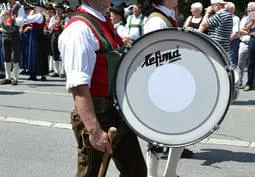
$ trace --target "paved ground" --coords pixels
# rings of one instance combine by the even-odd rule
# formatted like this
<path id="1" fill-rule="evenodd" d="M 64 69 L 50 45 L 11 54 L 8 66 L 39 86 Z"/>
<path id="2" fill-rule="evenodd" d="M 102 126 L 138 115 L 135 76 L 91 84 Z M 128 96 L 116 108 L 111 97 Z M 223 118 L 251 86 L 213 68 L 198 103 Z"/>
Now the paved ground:
<path id="1" fill-rule="evenodd" d="M 73 107 L 73 103 L 71 95 L 67 93 L 64 87 L 64 80 L 58 79 L 51 79 L 45 82 L 37 81 L 30 81 L 26 80 L 26 76 L 23 76 L 18 86 L 0 86 L 0 140 L 1 144 L 0 149 L 0 177 L 57 177 L 55 176 L 67 177 L 74 176 L 76 159 L 75 154 L 76 154 L 75 143 L 69 122 L 69 117 L 70 111 Z M 202 142 L 196 144 L 189 147 L 195 153 L 193 159 L 181 159 L 178 168 L 178 174 L 182 177 L 213 177 L 217 176 L 228 177 L 255 177 L 255 136 L 254 129 L 255 123 L 254 119 L 255 111 L 255 91 L 245 92 L 241 91 L 238 99 L 231 105 L 227 115 L 220 127 L 216 132 Z M 112 163 L 106 177 L 117 177 L 117 171 Z M 140 140 L 143 151 L 145 153 L 146 142 Z M 160 175 L 164 168 L 165 161 L 161 161 Z"/>

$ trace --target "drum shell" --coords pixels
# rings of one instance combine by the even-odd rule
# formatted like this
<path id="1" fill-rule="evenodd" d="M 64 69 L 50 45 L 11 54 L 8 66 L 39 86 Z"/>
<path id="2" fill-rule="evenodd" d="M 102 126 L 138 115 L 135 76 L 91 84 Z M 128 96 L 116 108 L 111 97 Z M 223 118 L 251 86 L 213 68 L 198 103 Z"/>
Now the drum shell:
<path id="1" fill-rule="evenodd" d="M 119 69 L 116 74 L 115 95 L 115 102 L 117 109 L 119 109 L 124 119 L 127 123 L 138 135 L 146 140 L 168 145 L 168 146 L 175 147 L 186 146 L 197 142 L 205 138 L 211 134 L 214 130 L 218 128 L 226 113 L 230 104 L 232 95 L 234 88 L 234 80 L 233 71 L 229 69 L 230 63 L 225 52 L 219 45 L 219 44 L 213 41 L 205 35 L 196 32 L 190 31 L 186 31 L 179 29 L 174 28 L 170 28 L 151 33 L 136 41 L 133 46 L 127 53 L 122 56 L 122 60 L 119 65 Z M 128 77 L 118 77 L 132 70 L 127 69 L 123 71 L 122 69 L 124 66 L 131 68 L 132 62 L 126 62 L 124 62 L 133 58 L 126 56 L 130 55 L 130 50 L 133 51 L 132 54 L 137 53 L 135 52 L 141 50 L 145 50 L 148 48 L 152 48 L 153 44 L 151 44 L 147 47 L 149 43 L 152 43 L 158 40 L 149 40 L 149 38 L 154 35 L 163 40 L 176 40 L 178 44 L 178 42 L 187 40 L 186 36 L 192 36 L 192 39 L 199 39 L 199 42 L 208 43 L 208 49 L 201 49 L 201 53 L 205 54 L 209 56 L 215 56 L 212 58 L 210 58 L 212 65 L 220 65 L 220 71 L 224 69 L 227 74 L 227 80 L 229 87 L 230 91 L 227 92 L 228 96 L 225 98 L 224 103 L 225 110 L 221 110 L 221 115 L 217 116 L 217 120 L 213 121 L 214 125 L 210 127 L 210 129 L 203 131 L 199 137 L 189 139 L 185 137 L 185 141 L 176 141 L 166 140 L 168 139 L 167 135 L 164 139 L 160 139 L 160 135 L 165 136 L 166 132 L 161 132 L 157 135 L 161 128 L 152 129 L 151 127 L 152 131 L 156 131 L 155 138 L 150 137 L 146 136 L 151 133 L 140 132 L 143 131 L 144 127 L 140 129 L 142 130 L 137 129 L 136 124 L 140 124 L 129 119 L 130 113 L 132 114 L 132 111 L 125 112 L 125 106 L 129 105 L 130 103 L 123 104 L 123 99 L 120 93 L 117 93 L 121 90 L 125 92 L 129 89 L 124 86 L 119 90 L 118 86 L 127 84 L 128 80 L 123 82 L 119 80 L 124 80 Z M 170 133 L 169 139 L 175 139 L 175 136 L 182 140 L 182 137 L 174 133 Z M 164 37 L 159 37 L 163 34 L 166 36 L 167 33 L 175 33 L 170 35 L 169 39 L 165 39 Z M 188 41 L 189 45 L 193 45 L 192 41 Z M 195 50 L 200 50 L 198 45 Z M 131 71 L 136 73 L 136 68 Z M 173 37 L 178 33 L 179 37 Z M 142 49 L 141 49 L 137 46 L 142 46 Z M 205 48 L 202 44 L 201 48 Z M 123 94 L 127 96 L 127 93 Z M 183 136 L 189 136 L 188 134 Z M 181 44 L 179 47 L 182 48 Z"/>

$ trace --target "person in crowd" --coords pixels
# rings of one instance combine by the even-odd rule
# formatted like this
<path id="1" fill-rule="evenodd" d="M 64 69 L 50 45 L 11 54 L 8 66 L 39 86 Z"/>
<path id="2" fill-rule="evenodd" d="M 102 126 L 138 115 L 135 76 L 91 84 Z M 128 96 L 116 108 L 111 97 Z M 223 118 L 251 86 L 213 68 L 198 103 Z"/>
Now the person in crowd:
<path id="1" fill-rule="evenodd" d="M 203 19 L 202 23 L 201 23 L 199 28 L 198 31 L 203 32 L 208 28 L 208 33 L 209 37 L 220 44 L 228 55 L 229 55 L 230 49 L 230 38 L 232 33 L 233 25 L 233 19 L 232 15 L 225 7 L 226 2 L 222 0 L 211 0 L 211 6 L 208 7 Z"/>
<path id="2" fill-rule="evenodd" d="M 251 38 L 248 45 L 248 77 L 247 81 L 246 86 L 244 89 L 244 91 L 247 91 L 252 90 L 254 82 L 255 66 L 255 54 L 254 56 L 255 50 L 255 7 L 253 3 L 251 3 L 250 6 L 250 10 L 251 10 L 248 15 L 247 22 L 245 26 L 246 30 L 249 31 L 250 36 Z"/>
<path id="3" fill-rule="evenodd" d="M 0 42 L 0 79 L 1 79 L 5 78 L 4 71 L 4 60 L 2 50 L 2 42 Z M 0 41 L 2 41 L 2 28 L 0 24 Z"/>
<path id="4" fill-rule="evenodd" d="M 242 18 L 240 24 L 240 43 L 238 55 L 238 66 L 239 84 L 239 88 L 243 88 L 245 87 L 243 84 L 243 78 L 245 66 L 247 65 L 248 61 L 248 44 L 250 40 L 250 36 L 249 32 L 245 26 L 248 18 L 247 14 L 245 14 Z M 254 10 L 255 10 L 255 7 L 253 10 L 252 8 L 252 4 L 255 4 L 254 2 L 252 3 L 248 3 L 247 8 L 247 13 L 249 13 Z"/>
<path id="5" fill-rule="evenodd" d="M 67 8 L 65 12 L 66 12 L 66 16 L 64 20 L 64 26 L 66 26 L 68 22 L 74 14 L 74 10 L 73 9 L 69 7 L 70 8 Z"/>
<path id="6" fill-rule="evenodd" d="M 51 20 L 49 23 L 49 28 L 51 32 L 52 30 L 51 39 L 51 47 L 54 63 L 53 61 L 54 67 L 54 73 L 53 73 L 49 76 L 54 77 L 59 77 L 61 73 L 62 63 L 59 50 L 58 49 L 58 38 L 62 31 L 63 31 L 64 25 L 65 16 L 64 11 L 65 9 L 62 3 L 57 3 L 55 7 L 56 13 L 51 19 Z"/>
<path id="7" fill-rule="evenodd" d="M 48 73 L 48 47 L 44 33 L 44 30 L 46 19 L 43 13 L 43 5 L 39 3 L 34 3 L 33 5 L 34 7 L 33 12 L 26 16 L 25 21 L 26 24 L 30 24 L 31 28 L 31 32 L 29 38 L 29 44 L 28 49 L 29 47 L 28 64 L 28 71 L 30 76 L 29 80 L 37 80 L 37 75 L 41 76 L 41 81 L 46 81 L 46 76 Z"/>
<path id="8" fill-rule="evenodd" d="M 144 26 L 144 34 L 146 34 L 150 32 L 162 29 L 172 27 L 177 27 L 178 25 L 176 20 L 175 11 L 176 8 L 178 4 L 178 0 L 153 0 L 154 5 L 155 3 L 155 8 L 152 12 L 148 17 L 148 19 Z M 147 157 L 147 161 L 148 177 L 155 177 L 159 176 L 158 174 L 158 170 L 160 155 L 167 148 L 161 146 L 150 143 L 148 145 Z M 184 148 L 170 148 L 168 156 L 169 160 L 169 170 L 171 173 L 171 177 L 177 177 L 176 172 L 177 165 L 180 158 L 182 154 Z"/>
<path id="9" fill-rule="evenodd" d="M 191 11 L 192 15 L 188 17 L 186 21 L 185 22 L 184 26 L 185 28 L 198 29 L 203 19 L 202 13 L 203 11 L 203 6 L 200 2 L 196 2 L 191 5 Z"/>
<path id="10" fill-rule="evenodd" d="M 83 0 L 82 4 L 77 10 L 77 15 L 71 19 L 60 36 L 58 44 L 62 59 L 64 59 L 66 75 L 66 86 L 73 96 L 75 104 L 75 109 L 72 114 L 71 121 L 78 145 L 78 165 L 76 177 L 97 177 L 104 152 L 110 153 L 114 162 L 122 177 L 146 177 L 146 164 L 136 135 L 130 129 L 122 119 L 118 111 L 113 106 L 112 90 L 113 86 L 113 72 L 108 73 L 109 62 L 118 62 L 117 58 L 108 58 L 107 51 L 110 52 L 123 44 L 119 36 L 113 33 L 114 29 L 109 18 L 104 15 L 110 5 L 111 0 Z M 115 126 L 118 130 L 117 135 L 113 141 L 113 151 L 108 139 L 107 131 L 110 126 Z"/>
<path id="11" fill-rule="evenodd" d="M 128 33 L 128 31 L 126 27 L 125 26 L 124 10 L 122 6 L 119 6 L 117 5 L 110 8 L 110 17 L 111 21 L 114 26 L 114 28 L 117 33 L 121 38 L 123 40 L 124 44 L 128 44 L 130 40 Z"/>
<path id="12" fill-rule="evenodd" d="M 234 14 L 235 12 L 235 4 L 232 2 L 228 2 L 225 6 L 229 11 L 232 15 L 233 21 L 233 26 L 230 41 L 230 59 L 233 65 L 237 66 L 238 64 L 238 53 L 240 42 L 240 18 Z"/>
<path id="13" fill-rule="evenodd" d="M 129 34 L 129 38 L 133 41 L 134 41 L 143 35 L 143 26 L 145 23 L 147 19 L 147 18 L 142 12 L 142 5 L 139 3 L 135 3 L 133 7 L 133 14 L 127 17 L 127 20 L 126 27 L 128 30 Z"/>
<path id="14" fill-rule="evenodd" d="M 52 32 L 53 29 L 49 28 L 50 21 L 53 16 L 54 16 L 56 12 L 55 11 L 55 7 L 54 9 L 53 5 L 48 5 L 45 16 L 46 20 L 46 23 L 44 29 L 44 33 L 46 38 L 48 42 L 47 42 L 48 44 L 47 45 L 49 46 L 48 57 L 49 69 L 49 73 L 50 73 L 54 72 L 53 67 L 53 57 L 51 44 Z"/>
<path id="15" fill-rule="evenodd" d="M 23 6 L 18 2 L 15 0 L 8 0 L 7 9 L 0 16 L 0 24 L 2 24 L 2 42 L 3 52 L 5 71 L 5 79 L 0 83 L 3 84 L 9 84 L 16 85 L 18 84 L 19 70 L 19 65 L 20 43 L 20 28 L 23 27 L 25 14 Z M 14 75 L 12 79 L 11 77 L 11 70 L 13 67 L 13 71 Z"/>

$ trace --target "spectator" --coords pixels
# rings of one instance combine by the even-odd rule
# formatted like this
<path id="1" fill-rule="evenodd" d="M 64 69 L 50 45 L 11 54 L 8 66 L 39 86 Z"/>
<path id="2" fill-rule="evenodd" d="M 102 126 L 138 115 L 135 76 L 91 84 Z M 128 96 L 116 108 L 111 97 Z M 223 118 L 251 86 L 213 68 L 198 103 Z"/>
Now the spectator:
<path id="1" fill-rule="evenodd" d="M 191 11 L 192 15 L 188 17 L 184 25 L 184 27 L 188 28 L 197 29 L 199 28 L 201 21 L 202 23 L 203 15 L 202 17 L 203 6 L 200 2 L 196 2 L 191 5 Z"/>
<path id="2" fill-rule="evenodd" d="M 232 31 L 233 25 L 233 21 L 232 14 L 225 8 L 225 4 L 228 3 L 221 0 L 211 0 L 211 6 L 208 7 L 206 13 L 200 26 L 198 30 L 198 31 L 203 32 L 208 28 L 208 34 L 212 39 L 220 44 L 223 48 L 227 54 L 229 54 L 230 48 L 230 39 Z"/>
<path id="3" fill-rule="evenodd" d="M 240 18 L 234 14 L 235 12 L 235 4 L 231 2 L 228 2 L 226 5 L 226 7 L 232 15 L 233 21 L 233 26 L 230 41 L 230 59 L 233 65 L 234 64 L 236 67 L 238 64 L 238 53 L 240 41 Z"/>
<path id="4" fill-rule="evenodd" d="M 127 17 L 127 22 L 126 26 L 128 30 L 129 34 L 129 38 L 134 41 L 135 40 L 139 38 L 139 37 L 143 35 L 143 26 L 145 23 L 147 19 L 147 17 L 146 16 L 142 14 L 142 5 L 139 3 L 135 3 L 133 7 L 133 14 Z"/>
<path id="5" fill-rule="evenodd" d="M 245 14 L 242 18 L 240 24 L 240 43 L 238 57 L 238 66 L 239 84 L 239 88 L 244 88 L 243 83 L 243 79 L 244 69 L 246 65 L 248 62 L 248 44 L 250 40 L 250 37 L 249 32 L 245 26 L 248 18 L 247 14 Z M 247 9 L 247 13 L 251 12 L 251 3 L 249 3 Z"/>
<path id="6" fill-rule="evenodd" d="M 250 10 L 252 11 L 250 12 L 249 12 L 246 25 L 245 28 L 246 26 L 247 31 L 250 31 L 250 35 L 251 39 L 249 42 L 248 47 L 248 79 L 246 85 L 246 86 L 244 89 L 244 91 L 247 91 L 252 90 L 254 81 L 255 65 L 255 54 L 254 56 L 255 50 L 255 6 L 254 2 L 251 2 L 250 6 L 251 6 Z"/>

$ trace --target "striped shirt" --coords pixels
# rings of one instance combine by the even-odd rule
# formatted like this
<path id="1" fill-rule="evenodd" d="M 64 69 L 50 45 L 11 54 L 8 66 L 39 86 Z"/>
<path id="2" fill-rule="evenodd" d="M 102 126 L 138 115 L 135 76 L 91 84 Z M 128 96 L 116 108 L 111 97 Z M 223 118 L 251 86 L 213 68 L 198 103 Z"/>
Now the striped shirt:
<path id="1" fill-rule="evenodd" d="M 223 9 L 221 10 L 216 12 L 213 16 L 208 19 L 207 20 L 208 25 L 210 26 L 209 29 L 208 34 L 211 38 L 217 42 L 224 48 L 226 52 L 229 52 L 230 50 L 230 39 L 232 31 L 233 25 L 233 20 L 232 15 L 227 9 Z"/>

